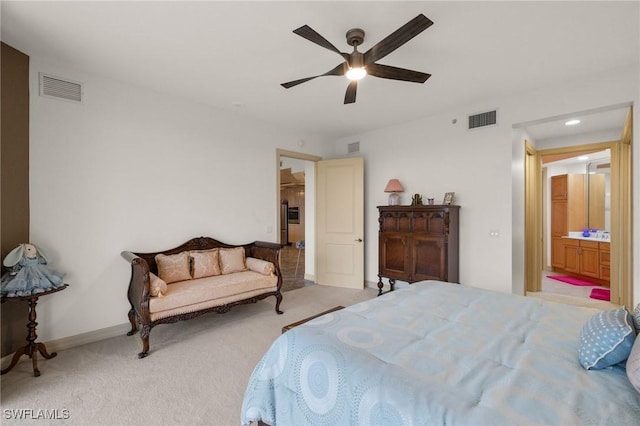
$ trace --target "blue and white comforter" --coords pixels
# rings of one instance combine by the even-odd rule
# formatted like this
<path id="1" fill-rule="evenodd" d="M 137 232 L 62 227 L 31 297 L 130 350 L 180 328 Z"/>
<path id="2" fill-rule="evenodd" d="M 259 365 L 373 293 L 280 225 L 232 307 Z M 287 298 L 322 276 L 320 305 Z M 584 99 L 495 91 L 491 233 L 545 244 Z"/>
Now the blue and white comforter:
<path id="1" fill-rule="evenodd" d="M 546 302 L 539 300 L 435 281 L 426 281 L 326 315 L 295 328 L 279 337 L 254 370 L 245 394 L 241 415 L 243 425 L 257 420 L 276 425 L 398 425 L 411 424 L 434 425 L 505 425 L 510 424 L 583 425 L 593 424 L 640 425 L 640 395 L 633 389 L 622 368 L 593 371 L 584 370 L 578 362 L 579 331 L 595 310 Z"/>

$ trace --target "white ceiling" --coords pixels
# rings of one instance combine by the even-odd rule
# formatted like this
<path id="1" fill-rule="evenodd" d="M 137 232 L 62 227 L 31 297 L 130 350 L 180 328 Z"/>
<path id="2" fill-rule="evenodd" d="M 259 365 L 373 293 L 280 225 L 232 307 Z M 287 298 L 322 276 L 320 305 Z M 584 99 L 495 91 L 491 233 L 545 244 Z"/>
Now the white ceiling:
<path id="1" fill-rule="evenodd" d="M 608 133 L 614 135 L 614 137 L 620 137 L 622 133 L 629 109 L 628 105 L 614 106 L 593 111 L 586 111 L 570 113 L 561 117 L 555 117 L 525 124 L 528 135 L 536 142 L 540 142 L 552 139 L 559 139 L 566 138 L 578 135 L 587 135 L 597 133 Z M 570 120 L 580 120 L 579 124 L 567 126 L 565 123 Z"/>
<path id="2" fill-rule="evenodd" d="M 338 1 L 316 2 L 233 2 L 203 1 L 191 2 L 1 1 L 2 40 L 29 55 L 36 55 L 71 65 L 80 72 L 92 73 L 189 99 L 243 115 L 331 137 L 340 137 L 419 118 L 462 105 L 520 92 L 638 62 L 639 42 L 639 2 L 592 1 L 542 2 L 418 2 L 344 2 Z M 339 56 L 292 33 L 294 29 L 306 23 L 341 50 L 351 52 L 345 41 L 345 31 L 358 26 L 366 31 L 365 41 L 359 50 L 363 52 L 421 12 L 434 21 L 434 25 L 379 62 L 433 74 L 424 85 L 367 77 L 359 84 L 356 104 L 342 105 L 347 83 L 345 77 L 322 77 L 290 89 L 281 88 L 280 83 L 326 72 L 342 62 Z"/>

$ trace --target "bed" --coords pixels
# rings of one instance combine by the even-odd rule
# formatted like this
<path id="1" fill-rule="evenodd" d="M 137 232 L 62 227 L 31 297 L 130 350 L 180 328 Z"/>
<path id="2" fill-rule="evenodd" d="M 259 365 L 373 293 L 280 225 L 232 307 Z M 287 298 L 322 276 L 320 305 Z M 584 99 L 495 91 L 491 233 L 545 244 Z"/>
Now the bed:
<path id="1" fill-rule="evenodd" d="M 241 410 L 241 422 L 245 425 L 258 421 L 271 425 L 405 424 L 490 425 L 513 424 L 576 425 L 596 424 L 635 425 L 640 424 L 640 395 L 631 384 L 623 366 L 617 365 L 600 370 L 586 370 L 577 362 L 581 328 L 598 310 L 546 302 L 541 300 L 437 281 L 425 281 L 320 317 L 281 335 L 254 369 L 246 390 Z"/>

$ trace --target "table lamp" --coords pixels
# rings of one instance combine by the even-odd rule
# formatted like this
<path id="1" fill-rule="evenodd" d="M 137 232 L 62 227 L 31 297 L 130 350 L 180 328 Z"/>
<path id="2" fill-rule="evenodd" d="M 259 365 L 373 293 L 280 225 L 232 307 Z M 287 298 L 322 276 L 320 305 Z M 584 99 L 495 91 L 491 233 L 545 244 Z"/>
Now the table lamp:
<path id="1" fill-rule="evenodd" d="M 386 186 L 384 192 L 390 193 L 388 201 L 388 205 L 392 206 L 393 205 L 400 205 L 400 196 L 397 192 L 403 192 L 404 189 L 398 179 L 390 179 Z"/>

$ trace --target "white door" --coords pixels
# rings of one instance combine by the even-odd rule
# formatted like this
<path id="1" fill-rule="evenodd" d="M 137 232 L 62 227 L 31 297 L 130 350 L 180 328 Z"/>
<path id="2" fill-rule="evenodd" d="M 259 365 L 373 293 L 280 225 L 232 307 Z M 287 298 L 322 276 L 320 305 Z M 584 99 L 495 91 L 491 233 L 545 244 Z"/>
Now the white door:
<path id="1" fill-rule="evenodd" d="M 348 158 L 335 160 L 317 161 L 317 201 L 316 205 L 317 235 L 317 284 L 341 287 L 362 289 L 364 285 L 364 236 L 363 169 L 363 158 Z"/>

